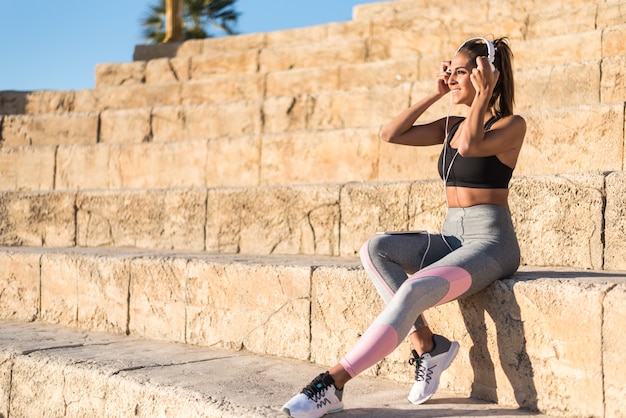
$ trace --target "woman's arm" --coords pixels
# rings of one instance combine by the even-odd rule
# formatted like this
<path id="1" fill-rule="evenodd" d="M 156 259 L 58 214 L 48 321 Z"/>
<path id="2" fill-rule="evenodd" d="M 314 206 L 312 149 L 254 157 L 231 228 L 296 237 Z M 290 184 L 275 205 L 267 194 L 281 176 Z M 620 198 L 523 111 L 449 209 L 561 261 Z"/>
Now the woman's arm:
<path id="1" fill-rule="evenodd" d="M 381 129 L 380 136 L 382 140 L 390 143 L 417 146 L 433 145 L 442 143 L 445 135 L 445 119 L 441 119 L 430 123 L 418 125 L 413 125 L 416 121 L 425 111 L 442 97 L 449 92 L 447 81 L 449 74 L 446 72 L 451 62 L 447 61 L 442 63 L 441 69 L 437 76 L 437 89 L 407 109 L 402 112 Z"/>

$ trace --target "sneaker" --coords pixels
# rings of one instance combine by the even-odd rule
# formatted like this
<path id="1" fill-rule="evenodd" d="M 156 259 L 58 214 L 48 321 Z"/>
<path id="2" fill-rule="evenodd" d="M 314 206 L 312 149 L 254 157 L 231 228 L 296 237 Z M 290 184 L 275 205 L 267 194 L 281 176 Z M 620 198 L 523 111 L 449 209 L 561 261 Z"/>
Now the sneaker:
<path id="1" fill-rule="evenodd" d="M 429 352 L 423 354 L 420 358 L 415 350 L 412 350 L 413 358 L 409 359 L 409 364 L 416 367 L 415 380 L 408 397 L 409 402 L 417 405 L 425 402 L 431 398 L 437 390 L 442 372 L 448 368 L 458 353 L 459 346 L 458 342 L 452 342 L 440 335 L 434 335 L 433 340 L 436 346 Z"/>
<path id="2" fill-rule="evenodd" d="M 290 417 L 299 418 L 317 418 L 329 413 L 335 413 L 343 410 L 343 404 L 342 400 L 343 390 L 338 390 L 331 375 L 326 371 L 318 376 L 298 394 L 289 400 L 282 408 L 282 412 Z"/>

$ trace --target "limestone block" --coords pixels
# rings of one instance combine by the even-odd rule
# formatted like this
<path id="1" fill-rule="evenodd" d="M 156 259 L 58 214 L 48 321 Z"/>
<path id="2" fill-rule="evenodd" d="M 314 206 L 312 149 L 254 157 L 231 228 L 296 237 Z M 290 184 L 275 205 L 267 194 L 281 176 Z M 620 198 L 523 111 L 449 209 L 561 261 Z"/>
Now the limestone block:
<path id="1" fill-rule="evenodd" d="M 600 92 L 601 100 L 604 103 L 609 103 L 622 101 L 626 101 L 626 57 L 622 55 L 604 58 L 602 61 L 602 76 Z"/>
<path id="2" fill-rule="evenodd" d="M 365 61 L 367 54 L 366 43 L 362 40 L 356 40 L 337 40 L 326 42 L 319 42 L 301 44 L 296 48 L 289 46 L 268 48 L 261 50 L 259 58 L 260 63 L 259 72 L 268 72 L 309 67 L 313 67 L 356 63 Z"/>
<path id="3" fill-rule="evenodd" d="M 242 100 L 262 99 L 264 92 L 264 83 L 263 76 L 255 74 L 233 74 L 229 75 L 217 75 L 198 80 L 183 83 L 181 86 L 182 105 L 221 104 L 227 102 L 233 102 Z"/>
<path id="4" fill-rule="evenodd" d="M 122 63 L 109 63 L 97 64 L 95 70 L 95 76 L 96 80 L 95 85 L 96 88 L 107 86 L 117 86 L 133 84 L 140 84 L 145 82 L 145 73 L 146 61 L 134 61 L 136 62 Z"/>
<path id="5" fill-rule="evenodd" d="M 10 416 L 27 417 L 53 416 L 57 417 L 66 416 L 66 405 L 64 399 L 64 365 L 57 362 L 43 360 L 36 354 L 29 356 L 20 356 L 14 359 L 12 370 L 12 377 L 10 407 Z"/>
<path id="6" fill-rule="evenodd" d="M 128 260 L 115 257 L 97 257 L 75 253 L 53 253 L 42 255 L 41 268 L 41 319 L 46 322 L 92 330 L 120 334 L 126 334 L 128 319 L 128 300 L 130 269 Z"/>
<path id="7" fill-rule="evenodd" d="M 430 232 L 439 233 L 441 229 L 446 213 L 445 198 L 442 182 L 439 180 L 431 181 L 417 181 L 412 183 L 409 193 L 408 217 L 408 228 L 411 230 L 426 230 Z"/>
<path id="8" fill-rule="evenodd" d="M 146 76 L 145 83 L 174 83 L 189 80 L 190 78 L 190 65 L 191 59 L 188 57 L 181 57 L 177 58 L 162 58 L 151 60 L 146 63 L 145 76 Z"/>
<path id="9" fill-rule="evenodd" d="M 29 114 L 56 113 L 60 113 L 73 111 L 75 91 L 55 91 L 42 90 L 27 93 L 27 102 L 24 113 Z"/>
<path id="10" fill-rule="evenodd" d="M 167 143 L 150 143 L 134 144 L 127 146 L 112 146 L 110 152 L 110 167 L 117 168 L 118 172 L 112 173 L 114 178 L 120 178 L 121 188 L 161 188 L 184 187 L 204 187 L 207 174 L 206 170 L 208 149 L 206 140 Z"/>
<path id="11" fill-rule="evenodd" d="M 187 250 L 200 251 L 204 250 L 204 228 L 206 205 L 206 191 L 190 189 L 184 190 L 174 189 L 170 190 L 147 190 L 128 192 L 105 191 L 80 192 L 76 203 L 77 245 L 89 247 L 100 247 L 105 246 Z"/>
<path id="12" fill-rule="evenodd" d="M 596 30 L 596 22 L 597 6 L 594 4 L 586 7 L 570 8 L 565 8 L 553 11 L 538 13 L 533 13 L 528 16 L 528 21 L 527 34 L 528 38 L 542 38 L 565 34 Z"/>
<path id="13" fill-rule="evenodd" d="M 418 76 L 418 61 L 417 57 L 379 62 L 372 62 L 361 64 L 353 64 L 343 65 L 339 67 L 339 89 L 348 90 L 362 87 L 373 88 L 382 85 L 394 85 L 415 80 Z"/>
<path id="14" fill-rule="evenodd" d="M 410 89 L 408 82 L 397 86 L 381 86 L 369 89 L 364 88 L 347 91 L 339 91 L 330 93 L 322 93 L 314 97 L 315 102 L 308 121 L 308 129 L 328 129 L 349 128 L 370 127 L 375 126 L 378 131 L 378 126 L 385 124 L 397 115 L 399 109 L 404 109 Z"/>
<path id="15" fill-rule="evenodd" d="M 408 230 L 409 212 L 409 200 L 411 183 L 406 182 L 398 182 L 394 183 L 385 183 L 365 184 L 353 183 L 347 184 L 342 188 L 340 201 L 341 207 L 341 241 L 340 256 L 356 256 L 363 243 L 378 231 L 401 230 Z"/>
<path id="16" fill-rule="evenodd" d="M 92 106 L 95 106 L 95 110 L 120 110 L 136 108 L 150 108 L 157 105 L 164 106 L 179 105 L 182 100 L 180 83 L 153 83 L 151 84 L 140 84 L 124 86 L 105 87 L 94 90 L 94 94 Z M 85 104 L 90 103 L 85 100 Z"/>
<path id="17" fill-rule="evenodd" d="M 2 135 L 4 146 L 39 145 L 74 144 L 93 144 L 97 142 L 98 136 L 98 114 L 93 112 L 85 113 L 53 114 L 31 115 L 10 115 L 4 117 L 2 128 Z"/>
<path id="18" fill-rule="evenodd" d="M 597 13 L 596 24 L 598 29 L 603 29 L 611 26 L 624 24 L 626 21 L 626 10 L 621 2 L 608 2 L 610 3 L 598 4 Z"/>
<path id="19" fill-rule="evenodd" d="M 324 24 L 327 28 L 327 39 L 331 40 L 338 39 L 346 39 L 350 38 L 357 39 L 363 39 L 370 35 L 370 26 L 369 22 L 343 21 L 341 22 L 331 22 Z"/>
<path id="20" fill-rule="evenodd" d="M 74 212 L 76 194 L 69 192 L 50 192 L 40 193 L 18 192 L 1 192 L 0 197 L 0 242 L 6 246 L 24 246 L 69 247 L 74 246 L 76 241 Z"/>
<path id="21" fill-rule="evenodd" d="M 158 107 L 153 109 L 152 128 L 154 142 L 166 142 L 206 138 L 217 138 L 229 136 L 251 135 L 260 133 L 262 124 L 261 113 L 261 101 L 256 100 L 225 103 L 180 107 Z"/>
<path id="22" fill-rule="evenodd" d="M 50 190 L 54 188 L 55 155 L 56 149 L 54 146 L 50 146 L 30 147 L 24 146 L 22 147 L 6 147 L 0 148 L 0 189 L 9 191 L 16 190 Z"/>
<path id="23" fill-rule="evenodd" d="M 234 137 L 217 138 L 208 140 L 206 156 L 207 156 L 205 185 L 208 187 L 257 186 L 260 184 L 261 148 L 261 137 L 257 136 L 238 136 Z"/>
<path id="24" fill-rule="evenodd" d="M 528 67 L 521 70 L 515 74 L 516 89 L 515 102 L 517 111 L 530 111 L 539 109 L 564 107 L 582 104 L 589 105 L 599 103 L 600 77 L 605 78 L 604 70 L 601 72 L 601 60 L 588 60 L 580 62 L 576 62 L 552 66 Z"/>
<path id="25" fill-rule="evenodd" d="M 379 180 L 386 181 L 407 181 L 431 179 L 437 178 L 437 163 L 441 150 L 441 146 L 422 147 L 412 147 L 388 143 L 380 140 L 378 172 Z"/>
<path id="26" fill-rule="evenodd" d="M 384 308 L 384 303 L 371 281 L 355 259 L 354 268 L 319 267 L 313 271 L 312 281 L 311 334 L 311 362 L 326 366 L 333 366 L 351 349 L 375 318 Z M 375 375 L 377 368 L 382 366 L 378 365 L 363 373 L 366 375 Z"/>
<path id="27" fill-rule="evenodd" d="M 14 353 L 1 352 L 0 355 L 0 414 L 5 417 L 9 416 L 11 393 L 11 377 L 13 365 L 13 361 Z"/>
<path id="28" fill-rule="evenodd" d="M 285 265 L 275 264 L 270 261 L 265 263 L 250 262 L 246 263 L 208 262 L 201 260 L 189 260 L 182 275 L 186 278 L 187 300 L 186 317 L 187 343 L 221 347 L 238 350 L 243 349 L 252 352 L 308 360 L 310 347 L 310 286 L 311 266 Z"/>
<path id="29" fill-rule="evenodd" d="M 587 60 L 602 59 L 602 35 L 601 31 L 592 30 L 578 33 L 570 33 L 556 36 L 531 39 L 525 40 L 524 42 L 518 41 L 510 43 L 515 57 L 515 65 L 516 69 L 546 65 L 557 65 L 566 62 L 577 62 Z M 564 47 L 564 45 L 569 45 L 572 47 Z"/>
<path id="30" fill-rule="evenodd" d="M 191 79 L 197 80 L 217 75 L 245 73 L 252 74 L 257 72 L 258 64 L 258 50 L 234 50 L 236 51 L 224 52 L 217 54 L 195 56 L 191 58 L 190 69 Z"/>
<path id="31" fill-rule="evenodd" d="M 144 338 L 185 343 L 185 306 L 186 302 L 185 271 L 188 261 L 180 258 L 147 256 L 133 259 L 130 265 L 129 323 L 128 328 L 131 334 Z"/>
<path id="32" fill-rule="evenodd" d="M 0 287 L 2 291 L 0 295 L 0 318 L 5 319 L 24 321 L 34 321 L 37 317 L 39 313 L 40 292 L 39 263 L 40 258 L 39 254 L 23 251 L 5 251 L 0 254 Z"/>
<path id="33" fill-rule="evenodd" d="M 254 34 L 245 34 L 215 38 L 207 38 L 202 40 L 192 41 L 187 41 L 182 44 L 177 56 L 194 55 L 206 55 L 218 53 L 247 50 L 256 50 L 266 46 L 266 37 L 269 35 L 265 33 L 256 33 Z M 194 45 L 196 43 L 202 47 L 199 52 Z M 188 50 L 188 47 L 193 48 L 193 50 Z"/>
<path id="34" fill-rule="evenodd" d="M 306 254 L 339 255 L 339 185 L 326 184 L 324 185 L 306 186 L 209 189 L 206 229 L 206 251 L 211 252 L 227 252 L 249 254 Z"/>
<path id="35" fill-rule="evenodd" d="M 115 148 L 102 144 L 91 146 L 82 146 L 78 145 L 64 146 L 57 147 L 57 163 L 55 179 L 55 187 L 58 189 L 67 189 L 74 190 L 100 188 L 121 188 L 121 179 L 119 175 L 120 169 L 117 165 L 119 162 L 111 155 Z"/>
<path id="36" fill-rule="evenodd" d="M 267 49 L 278 48 L 297 45 L 297 49 L 306 44 L 313 44 L 327 40 L 329 27 L 330 26 L 324 24 L 322 25 L 317 25 L 300 28 L 294 28 L 269 32 L 266 35 L 266 41 L 264 47 Z"/>
<path id="37" fill-rule="evenodd" d="M 179 43 L 174 56 L 179 57 L 189 57 L 203 54 L 204 45 L 206 42 L 206 40 L 198 39 L 192 39 L 181 43 Z M 225 37 L 226 39 L 230 37 Z"/>
<path id="38" fill-rule="evenodd" d="M 608 174 L 606 178 L 606 199 L 605 222 L 605 239 L 604 262 L 604 268 L 608 270 L 626 270 L 626 260 L 624 256 L 626 253 L 626 243 L 624 239 L 626 235 L 626 173 L 621 171 Z"/>
<path id="39" fill-rule="evenodd" d="M 297 96 L 305 94 L 314 94 L 323 91 L 333 91 L 339 88 L 339 70 L 337 66 L 329 66 L 325 67 L 305 68 L 271 72 L 266 75 L 266 89 L 265 93 L 266 97 L 270 98 L 274 96 Z"/>
<path id="40" fill-rule="evenodd" d="M 136 143 L 147 142 L 151 137 L 151 131 L 150 120 L 151 112 L 150 108 L 140 108 L 138 109 L 118 110 L 101 112 L 100 119 L 100 129 L 99 142 L 103 143 L 120 144 Z"/>
<path id="41" fill-rule="evenodd" d="M 626 52 L 626 24 L 619 25 L 610 27 L 602 31 L 602 57 L 609 57 L 619 55 L 624 55 Z"/>
<path id="42" fill-rule="evenodd" d="M 537 394 L 537 407 L 547 415 L 594 416 L 604 416 L 603 387 L 602 347 L 602 301 L 606 292 L 613 285 L 585 280 L 583 276 L 575 280 L 552 278 L 545 276 L 546 278 L 516 283 L 514 289 L 516 301 L 519 305 L 526 339 L 526 349 L 532 365 L 532 375 Z M 581 330 L 584 330 L 585 337 L 581 339 Z M 571 326 L 573 318 L 577 325 Z M 589 353 L 599 353 L 591 357 Z"/>
<path id="43" fill-rule="evenodd" d="M 186 108 L 186 128 L 189 138 L 214 138 L 231 136 L 259 134 L 261 131 L 262 122 L 261 115 L 261 100 L 248 100 L 244 101 Z"/>
<path id="44" fill-rule="evenodd" d="M 583 173 L 578 175 L 534 177 L 517 177 L 513 179 L 510 189 L 510 207 L 520 246 L 523 265 L 546 266 L 565 266 L 590 269 L 602 269 L 603 235 L 604 177 L 601 173 Z"/>
<path id="45" fill-rule="evenodd" d="M 151 123 L 153 138 L 153 142 L 167 142 L 180 141 L 192 138 L 186 137 L 185 122 L 185 109 L 180 106 L 160 106 L 152 109 L 152 119 Z"/>
<path id="46" fill-rule="evenodd" d="M 280 133 L 291 131 L 295 131 L 306 130 L 309 116 L 316 103 L 315 97 L 308 95 L 291 96 L 269 97 L 263 101 L 262 107 L 263 119 L 263 131 L 265 134 Z"/>
<path id="47" fill-rule="evenodd" d="M 516 174 L 532 175 L 539 174 L 621 170 L 623 162 L 624 124 L 624 105 L 620 104 L 586 105 L 568 108 L 552 109 L 525 112 L 522 114 L 527 123 L 527 130 L 524 144 L 517 165 Z"/>
<path id="48" fill-rule="evenodd" d="M 261 175 L 261 183 L 267 185 L 290 184 L 304 184 L 334 182 L 361 181 L 371 181 L 376 179 L 377 175 L 378 145 L 378 136 L 369 130 L 363 129 L 343 129 L 341 130 L 328 130 L 315 133 L 304 131 L 282 134 L 266 135 L 262 136 Z"/>
<path id="49" fill-rule="evenodd" d="M 604 389 L 604 397 L 606 406 L 605 417 L 610 418 L 616 418 L 623 415 L 623 402 L 626 397 L 626 367 L 624 363 L 624 347 L 626 343 L 626 337 L 622 331 L 626 320 L 626 311 L 624 304 L 626 297 L 626 286 L 622 283 L 611 289 L 604 300 L 604 321 L 602 325 L 603 343 Z"/>

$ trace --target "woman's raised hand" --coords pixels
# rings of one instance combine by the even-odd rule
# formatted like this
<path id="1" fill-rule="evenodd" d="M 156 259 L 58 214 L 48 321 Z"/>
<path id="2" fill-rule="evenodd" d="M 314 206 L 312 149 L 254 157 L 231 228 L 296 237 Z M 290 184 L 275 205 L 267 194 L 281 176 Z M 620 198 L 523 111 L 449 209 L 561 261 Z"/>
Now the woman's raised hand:
<path id="1" fill-rule="evenodd" d="M 443 61 L 441 64 L 440 70 L 437 75 L 437 91 L 440 95 L 444 95 L 450 91 L 448 84 L 448 82 L 451 72 L 450 74 L 451 61 Z"/>
<path id="2" fill-rule="evenodd" d="M 493 72 L 487 57 L 483 56 L 478 56 L 476 60 L 477 67 L 473 68 L 470 77 L 473 86 L 478 94 L 485 92 L 489 94 L 488 97 L 490 97 L 491 93 L 495 87 L 497 81 L 500 73 L 497 67 Z"/>

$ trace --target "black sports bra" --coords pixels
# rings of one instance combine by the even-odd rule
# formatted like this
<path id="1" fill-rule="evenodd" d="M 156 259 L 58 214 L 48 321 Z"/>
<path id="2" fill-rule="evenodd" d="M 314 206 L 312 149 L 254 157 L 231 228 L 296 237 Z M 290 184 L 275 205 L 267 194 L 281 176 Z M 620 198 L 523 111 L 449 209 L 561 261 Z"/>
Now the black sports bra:
<path id="1" fill-rule="evenodd" d="M 498 189 L 507 189 L 512 176 L 513 169 L 501 162 L 496 156 L 480 157 L 464 157 L 460 154 L 458 154 L 458 150 L 449 146 L 451 141 L 463 120 L 453 126 L 448 135 L 438 161 L 438 169 L 441 180 L 446 179 L 446 186 L 457 187 Z M 497 121 L 497 117 L 493 116 L 485 125 L 485 131 L 489 130 L 493 124 Z"/>

